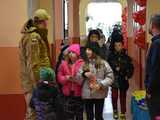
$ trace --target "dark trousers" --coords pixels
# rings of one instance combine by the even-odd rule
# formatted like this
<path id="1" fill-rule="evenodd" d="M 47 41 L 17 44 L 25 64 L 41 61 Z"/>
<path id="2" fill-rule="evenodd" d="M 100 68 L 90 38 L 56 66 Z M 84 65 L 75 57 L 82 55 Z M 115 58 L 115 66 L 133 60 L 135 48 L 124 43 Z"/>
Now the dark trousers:
<path id="1" fill-rule="evenodd" d="M 159 116 L 160 116 L 160 97 L 150 97 L 152 98 L 147 98 L 147 103 L 150 115 L 151 119 L 152 120 L 160 120 L 155 118 Z"/>
<path id="2" fill-rule="evenodd" d="M 113 110 L 117 111 L 115 110 L 117 110 L 117 106 L 118 102 L 117 104 L 118 100 L 118 95 L 119 97 L 118 93 L 119 91 L 120 95 L 120 101 L 121 113 L 125 114 L 126 110 L 126 98 L 127 90 L 120 90 L 116 88 L 112 88 L 112 102 Z"/>
<path id="3" fill-rule="evenodd" d="M 104 103 L 104 99 L 87 99 L 83 101 L 85 102 L 84 103 L 87 116 L 87 120 L 94 120 L 94 116 L 95 118 L 95 120 L 103 120 L 103 111 Z"/>
<path id="4" fill-rule="evenodd" d="M 76 120 L 74 119 L 79 120 L 83 120 L 83 102 L 81 98 L 79 97 L 75 97 L 69 96 L 71 97 L 65 97 L 65 106 L 64 111 L 65 109 L 65 114 L 66 120 Z"/>

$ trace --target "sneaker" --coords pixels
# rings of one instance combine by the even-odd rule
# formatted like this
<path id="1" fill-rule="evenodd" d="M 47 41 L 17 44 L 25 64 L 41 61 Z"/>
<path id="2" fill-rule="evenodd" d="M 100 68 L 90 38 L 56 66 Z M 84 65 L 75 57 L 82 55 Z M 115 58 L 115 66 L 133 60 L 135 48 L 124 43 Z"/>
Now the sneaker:
<path id="1" fill-rule="evenodd" d="M 113 118 L 116 120 L 119 118 L 118 113 L 119 112 L 115 111 L 113 113 Z"/>
<path id="2" fill-rule="evenodd" d="M 125 114 L 121 113 L 120 116 L 120 120 L 126 120 L 126 118 Z"/>

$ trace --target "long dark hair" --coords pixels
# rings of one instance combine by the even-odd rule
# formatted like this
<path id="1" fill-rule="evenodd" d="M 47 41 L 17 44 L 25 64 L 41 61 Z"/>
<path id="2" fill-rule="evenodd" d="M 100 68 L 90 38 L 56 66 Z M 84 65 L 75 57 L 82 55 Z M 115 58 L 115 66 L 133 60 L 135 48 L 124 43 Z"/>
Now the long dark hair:
<path id="1" fill-rule="evenodd" d="M 58 69 L 62 61 L 62 60 L 66 59 L 64 58 L 64 54 L 63 54 L 65 50 L 69 47 L 69 45 L 65 45 L 67 46 L 63 47 L 58 57 L 58 61 L 56 65 L 56 70 L 55 68 L 56 75 L 58 73 Z"/>

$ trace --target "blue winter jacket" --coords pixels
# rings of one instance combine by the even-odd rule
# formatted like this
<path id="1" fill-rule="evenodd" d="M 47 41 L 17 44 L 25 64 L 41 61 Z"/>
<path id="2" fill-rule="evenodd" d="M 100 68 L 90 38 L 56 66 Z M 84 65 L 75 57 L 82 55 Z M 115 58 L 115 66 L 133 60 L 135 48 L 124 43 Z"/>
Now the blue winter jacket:
<path id="1" fill-rule="evenodd" d="M 38 83 L 37 88 L 34 89 L 33 92 L 30 105 L 31 105 L 32 108 L 35 109 L 36 113 L 36 120 L 56 120 L 56 107 L 55 109 L 56 105 L 55 107 L 56 102 L 55 104 L 56 97 L 58 93 L 57 88 L 53 85 L 55 84 L 46 84 L 42 82 L 40 83 Z"/>
<path id="2" fill-rule="evenodd" d="M 160 96 L 160 35 L 156 35 L 158 36 L 154 36 L 152 39 L 152 43 L 150 49 L 148 53 L 146 64 L 146 69 L 145 82 L 145 86 L 147 90 L 147 92 L 153 96 Z"/>

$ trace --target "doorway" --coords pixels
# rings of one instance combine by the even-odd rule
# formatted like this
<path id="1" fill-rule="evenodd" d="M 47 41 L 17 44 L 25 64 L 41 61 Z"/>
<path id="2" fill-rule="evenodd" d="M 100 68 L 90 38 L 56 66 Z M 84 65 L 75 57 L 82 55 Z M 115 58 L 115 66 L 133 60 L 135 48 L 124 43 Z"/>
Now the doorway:
<path id="1" fill-rule="evenodd" d="M 108 38 L 110 35 L 112 31 L 114 25 L 117 24 L 121 25 L 122 19 L 121 20 L 122 11 L 122 7 L 120 3 L 118 2 L 102 2 L 98 3 L 94 2 L 92 2 L 88 4 L 87 12 L 86 23 L 86 34 L 88 34 L 88 32 L 92 29 L 96 29 L 98 28 L 102 30 L 106 38 Z M 104 13 L 106 14 L 103 14 Z"/>

